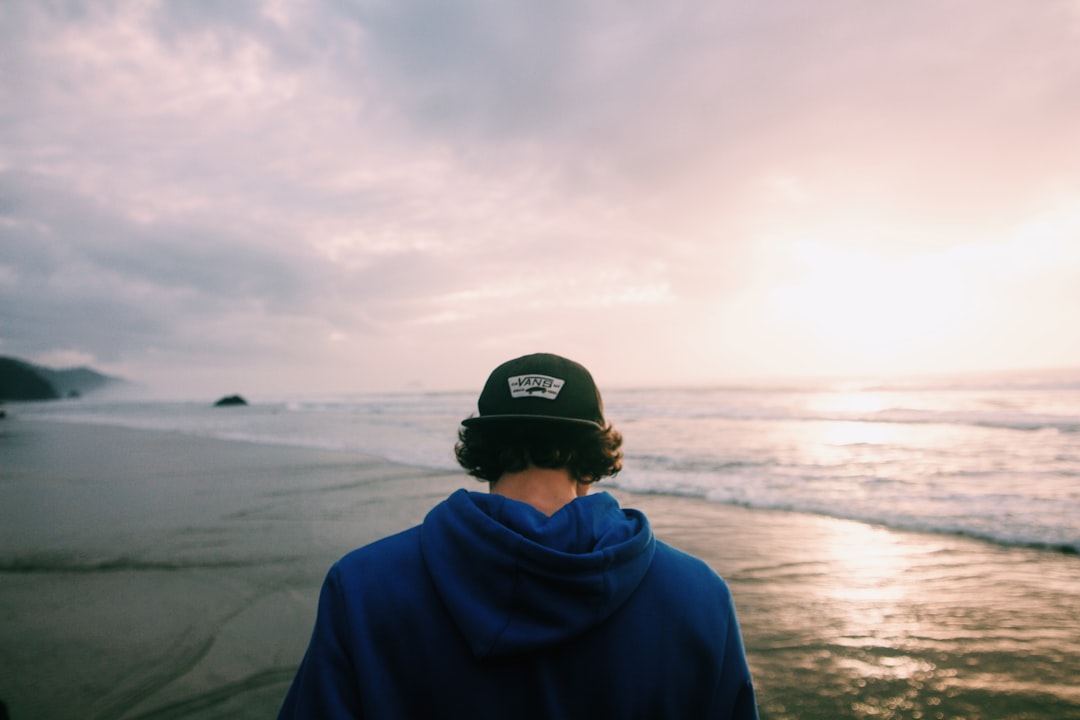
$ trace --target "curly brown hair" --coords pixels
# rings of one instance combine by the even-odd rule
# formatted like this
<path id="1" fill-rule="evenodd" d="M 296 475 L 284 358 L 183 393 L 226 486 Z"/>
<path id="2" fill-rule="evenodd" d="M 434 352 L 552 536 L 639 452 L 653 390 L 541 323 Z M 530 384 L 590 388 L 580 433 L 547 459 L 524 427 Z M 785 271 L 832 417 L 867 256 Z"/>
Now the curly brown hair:
<path id="1" fill-rule="evenodd" d="M 505 473 L 522 471 L 531 466 L 554 469 L 566 469 L 575 481 L 589 483 L 616 475 L 621 469 L 623 454 L 621 450 L 622 436 L 610 423 L 603 428 L 547 421 L 517 420 L 459 428 L 459 440 L 455 447 L 455 454 L 460 465 L 472 476 L 482 481 L 495 482 Z"/>

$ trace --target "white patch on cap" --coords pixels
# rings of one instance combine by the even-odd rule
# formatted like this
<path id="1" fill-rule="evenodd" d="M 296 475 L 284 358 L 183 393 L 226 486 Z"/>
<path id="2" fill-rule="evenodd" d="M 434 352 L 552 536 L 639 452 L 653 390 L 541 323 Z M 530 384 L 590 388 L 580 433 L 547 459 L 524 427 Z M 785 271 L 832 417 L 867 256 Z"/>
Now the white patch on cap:
<path id="1" fill-rule="evenodd" d="M 509 385 L 512 398 L 533 397 L 540 397 L 552 400 L 556 399 L 565 382 L 565 380 L 545 375 L 533 374 L 515 376 L 508 378 Z"/>

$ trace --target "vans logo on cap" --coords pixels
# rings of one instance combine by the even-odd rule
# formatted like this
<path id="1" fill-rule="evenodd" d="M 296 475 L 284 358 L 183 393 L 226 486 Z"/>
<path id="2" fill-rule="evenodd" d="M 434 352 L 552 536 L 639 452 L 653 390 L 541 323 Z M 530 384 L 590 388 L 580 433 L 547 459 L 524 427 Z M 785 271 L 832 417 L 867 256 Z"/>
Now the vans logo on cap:
<path id="1" fill-rule="evenodd" d="M 552 400 L 556 399 L 565 382 L 565 380 L 545 375 L 533 374 L 508 377 L 509 386 L 512 398 L 533 397 L 540 397 Z"/>

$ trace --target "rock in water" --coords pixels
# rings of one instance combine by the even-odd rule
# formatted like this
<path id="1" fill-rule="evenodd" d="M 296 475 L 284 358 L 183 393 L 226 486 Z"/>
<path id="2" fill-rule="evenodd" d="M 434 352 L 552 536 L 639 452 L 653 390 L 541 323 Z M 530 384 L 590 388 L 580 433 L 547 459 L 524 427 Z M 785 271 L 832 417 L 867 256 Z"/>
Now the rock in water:
<path id="1" fill-rule="evenodd" d="M 248 405 L 247 401 L 239 395 L 232 395 L 223 397 L 214 403 L 214 407 L 233 406 L 244 406 Z"/>

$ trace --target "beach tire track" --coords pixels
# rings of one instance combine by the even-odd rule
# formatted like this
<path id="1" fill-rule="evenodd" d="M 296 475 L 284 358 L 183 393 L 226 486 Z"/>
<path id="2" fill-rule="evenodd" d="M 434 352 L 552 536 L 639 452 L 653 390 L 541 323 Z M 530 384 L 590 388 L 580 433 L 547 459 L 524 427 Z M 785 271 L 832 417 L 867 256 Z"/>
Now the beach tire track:
<path id="1" fill-rule="evenodd" d="M 215 641 L 213 634 L 200 642 L 192 642 L 190 639 L 194 632 L 190 627 L 165 653 L 162 661 L 150 665 L 146 675 L 132 682 L 123 684 L 97 703 L 89 717 L 101 720 L 110 720 L 121 717 L 130 709 L 191 670 L 209 653 Z"/>
<path id="2" fill-rule="evenodd" d="M 175 720 L 197 716 L 203 717 L 206 711 L 223 704 L 238 696 L 267 687 L 282 685 L 281 697 L 284 698 L 285 689 L 295 673 L 295 666 L 271 668 L 254 673 L 240 680 L 226 684 L 195 696 L 130 717 L 126 720 Z"/>
<path id="3" fill-rule="evenodd" d="M 115 690 L 99 703 L 100 707 L 90 717 L 99 720 L 111 720 L 130 717 L 126 714 L 159 691 L 194 669 L 205 659 L 215 644 L 215 640 L 226 625 L 259 602 L 274 589 L 269 583 L 254 583 L 255 590 L 209 627 L 203 627 L 201 633 L 209 633 L 201 643 L 189 640 L 195 635 L 195 628 L 188 627 L 177 641 L 164 653 L 162 662 L 151 664 L 143 676 Z M 184 717 L 186 713 L 192 712 L 224 702 L 233 696 L 279 682 L 276 668 L 255 673 L 244 679 L 224 685 L 220 688 L 174 702 L 160 709 L 140 714 L 133 717 Z M 291 681 L 295 666 L 284 670 L 286 682 Z M 174 707 L 179 714 L 157 715 Z"/>

